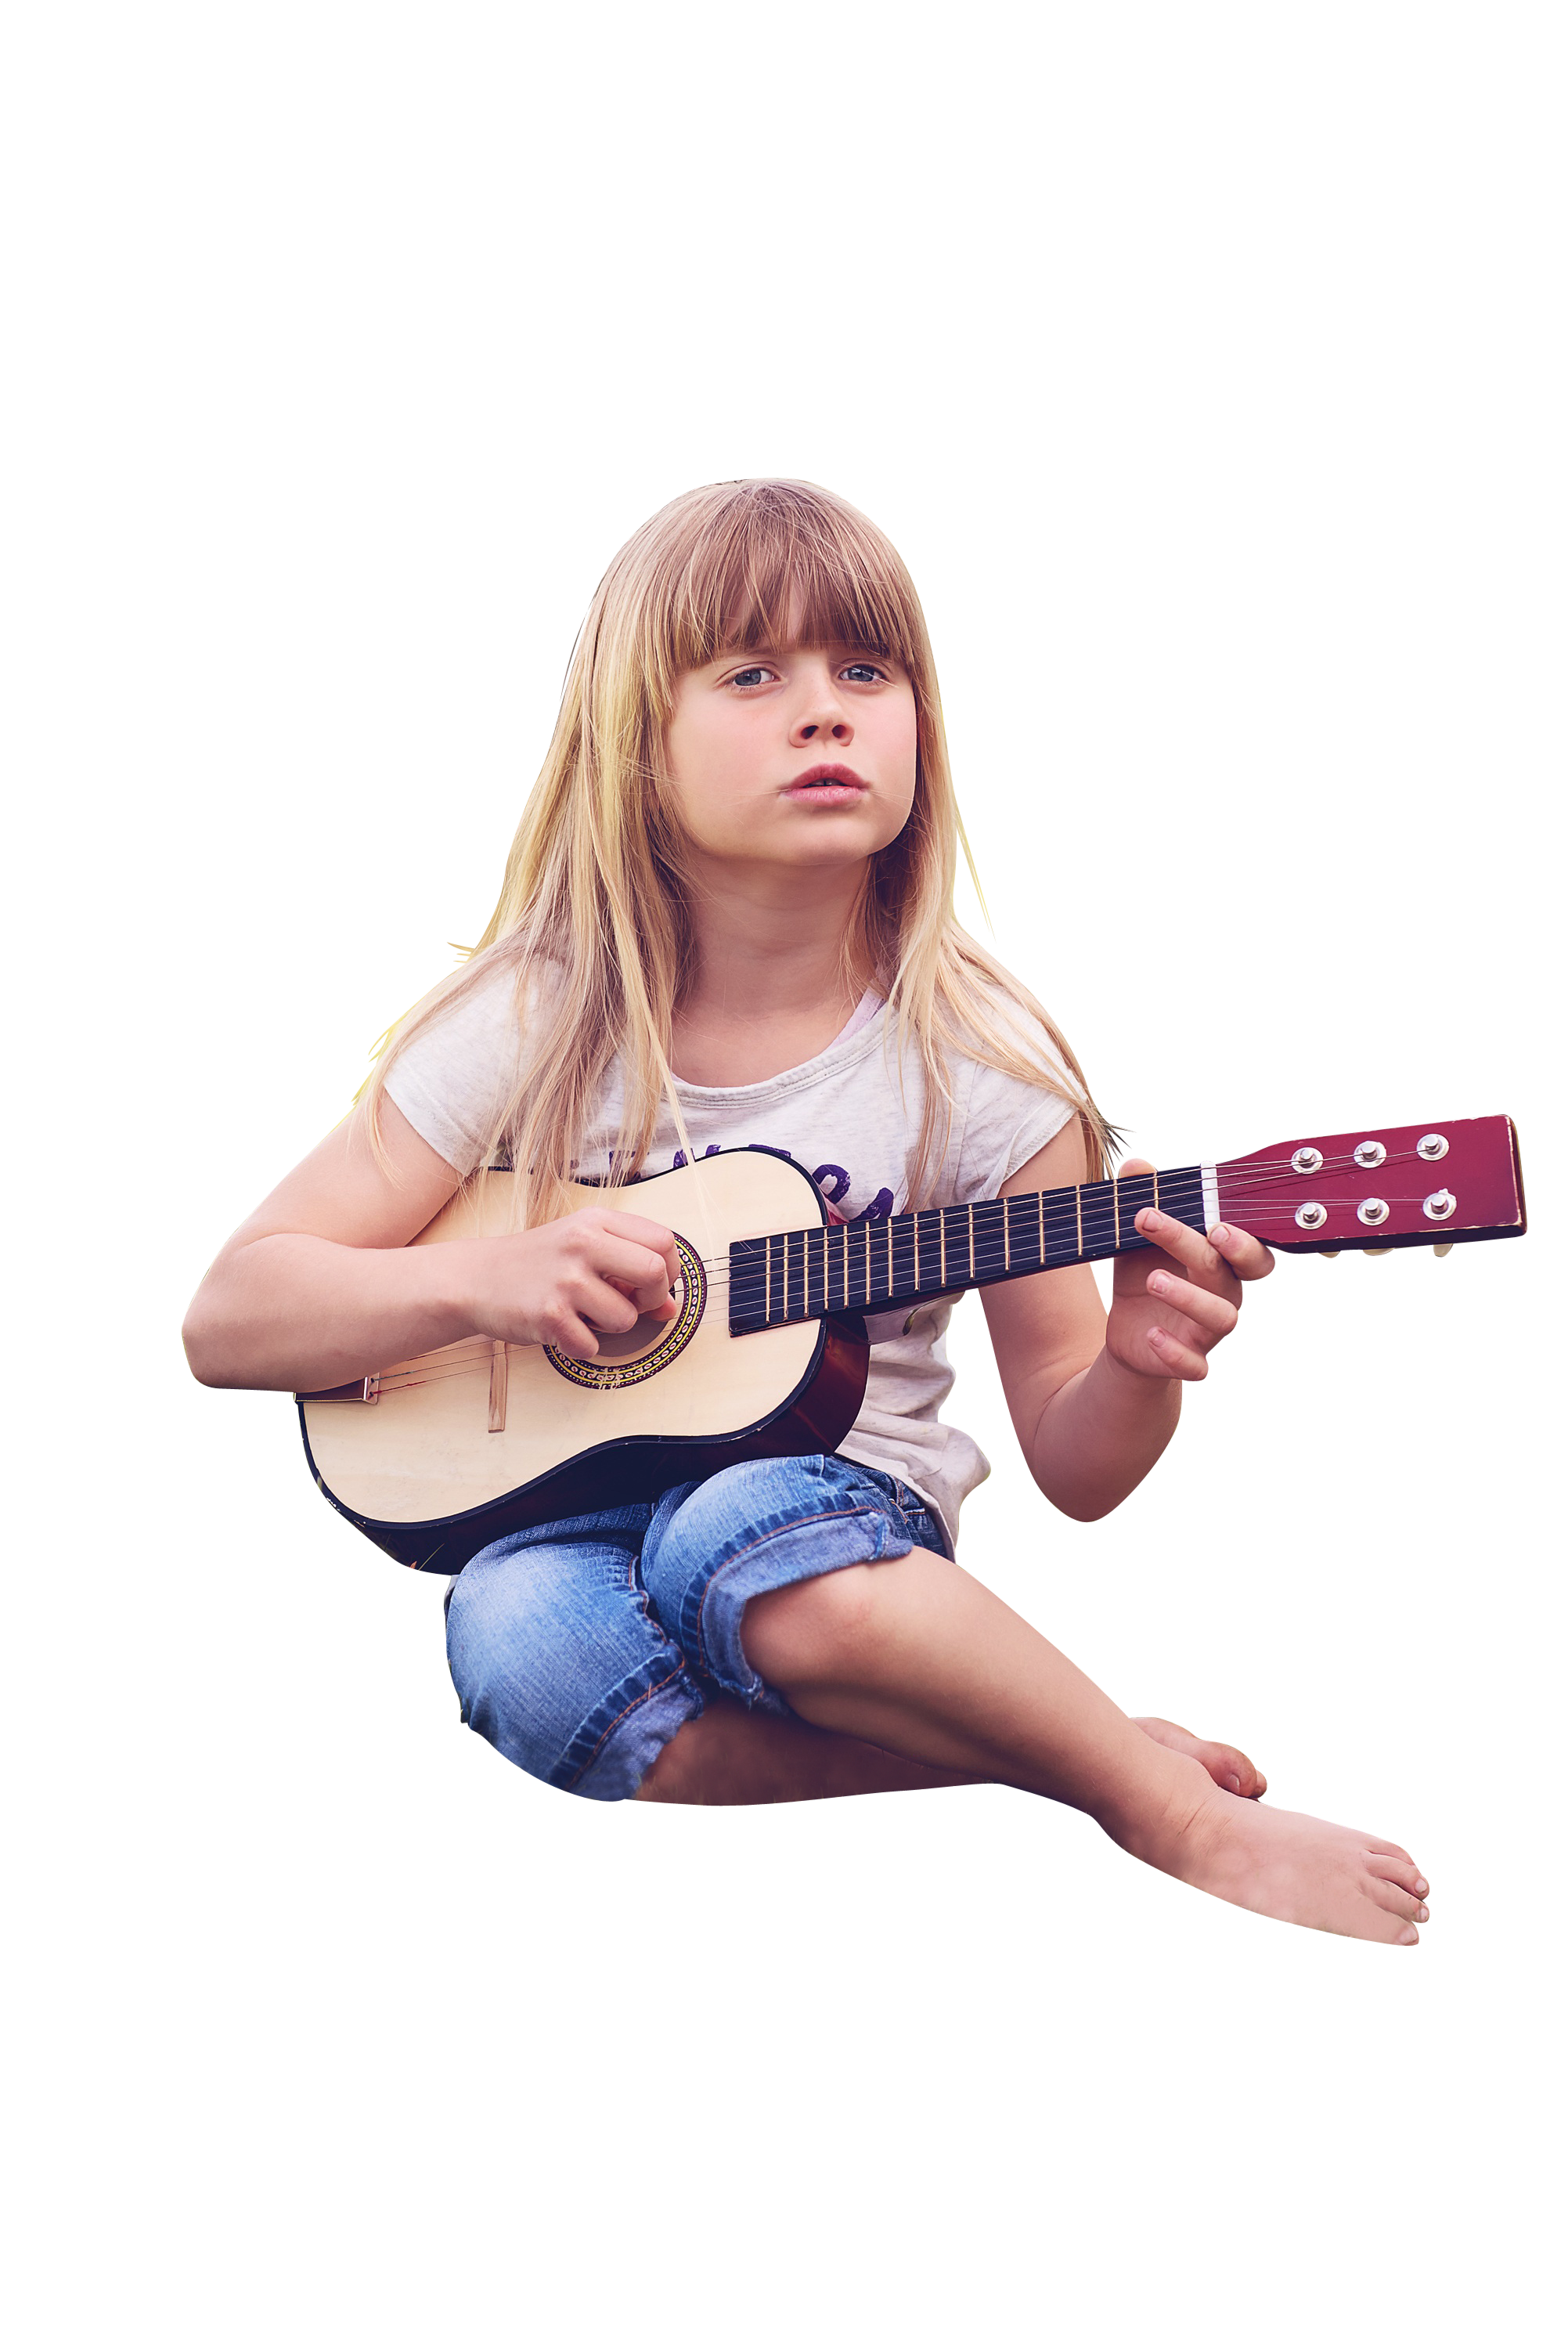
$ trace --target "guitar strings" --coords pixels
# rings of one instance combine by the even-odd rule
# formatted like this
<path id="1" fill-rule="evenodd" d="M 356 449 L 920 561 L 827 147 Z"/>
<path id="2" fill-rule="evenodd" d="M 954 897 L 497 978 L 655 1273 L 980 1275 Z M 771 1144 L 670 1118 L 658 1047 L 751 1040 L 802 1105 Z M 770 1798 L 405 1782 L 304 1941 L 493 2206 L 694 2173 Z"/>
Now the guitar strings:
<path id="1" fill-rule="evenodd" d="M 376 1375 L 380 1392 L 480 1374 L 493 1364 L 493 1340 L 469 1340 L 459 1349 L 411 1359 L 405 1365 Z M 1267 1212 L 1274 1203 L 1271 1194 L 1284 1184 L 1310 1182 L 1315 1176 L 1300 1174 L 1286 1158 L 1251 1162 L 1232 1162 L 1243 1180 L 1223 1202 L 1227 1215 L 1243 1222 L 1253 1209 Z M 918 1275 L 916 1258 L 941 1242 L 907 1226 L 895 1242 L 883 1242 L 883 1266 L 850 1262 L 848 1239 L 843 1261 L 800 1268 L 798 1276 L 815 1274 L 825 1281 L 835 1270 L 851 1281 L 875 1269 L 897 1278 L 899 1267 L 886 1260 L 894 1254 Z M 1031 1236 L 1027 1214 L 1018 1217 L 1021 1230 L 975 1234 L 967 1279 L 949 1294 L 958 1294 L 964 1287 L 988 1285 L 984 1276 L 1007 1268 L 1011 1245 L 1026 1246 Z M 731 1256 L 701 1258 L 708 1289 L 736 1288 L 749 1280 L 760 1291 L 768 1285 L 768 1268 L 762 1259 L 734 1268 Z M 1057 1195 L 1049 1210 L 1038 1216 L 1033 1235 L 1054 1238 L 1077 1226 L 1080 1214 L 1078 1186 L 1062 1186 L 1068 1196 Z M 900 1218 L 859 1219 L 868 1234 L 867 1249 L 874 1256 L 878 1228 L 916 1214 L 953 1212 L 935 1209 L 903 1212 Z M 1097 1194 L 1090 1209 L 1099 1217 L 1113 1190 L 1109 1179 L 1081 1188 Z M 1315 1175 L 1336 1174 L 1356 1166 L 1352 1153 L 1326 1160 Z M 836 1228 L 852 1233 L 855 1223 L 807 1227 L 799 1237 L 807 1240 L 820 1231 L 826 1257 L 826 1235 Z M 1418 1163 L 1416 1152 L 1390 1153 L 1384 1166 Z M 1053 1193 L 1016 1195 L 1006 1205 L 1019 1208 L 1031 1199 L 1052 1199 Z M 1418 1194 L 1388 1198 L 1390 1206 L 1416 1205 Z M 890 1307 L 912 1301 L 908 1290 L 889 1299 Z M 1356 1169 L 1370 1177 L 1383 1174 L 1381 1168 Z M 1151 1178 L 1134 1174 L 1121 1179 L 1129 1185 Z M 1443 1237 L 1440 1226 L 1429 1236 L 1435 1245 Z M 1216 1167 L 1217 1178 L 1227 1174 L 1227 1164 Z M 1368 1243 L 1353 1239 L 1345 1244 L 1363 1247 Z M 1134 1214 L 1151 1202 L 1140 1201 Z M 1124 1244 L 1118 1253 L 1133 1252 Z M 769 1237 L 796 1237 L 794 1233 Z"/>

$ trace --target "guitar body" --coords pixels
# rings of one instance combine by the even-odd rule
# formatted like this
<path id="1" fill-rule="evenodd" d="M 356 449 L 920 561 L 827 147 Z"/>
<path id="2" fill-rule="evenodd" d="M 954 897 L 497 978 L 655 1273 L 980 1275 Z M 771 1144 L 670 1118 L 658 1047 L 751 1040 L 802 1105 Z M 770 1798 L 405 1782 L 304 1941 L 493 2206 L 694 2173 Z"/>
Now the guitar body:
<path id="1" fill-rule="evenodd" d="M 644 1320 L 624 1337 L 604 1338 L 597 1361 L 578 1365 L 552 1349 L 467 1340 L 326 1394 L 298 1398 L 303 1434 L 315 1482 L 331 1504 L 388 1555 L 422 1570 L 453 1574 L 482 1547 L 511 1531 L 655 1495 L 740 1460 L 832 1451 L 854 1423 L 864 1392 L 870 1347 L 855 1315 L 833 1316 L 731 1337 L 726 1270 L 730 1243 L 782 1228 L 823 1226 L 829 1218 L 820 1191 L 799 1165 L 771 1154 L 738 1149 L 623 1188 L 573 1186 L 569 1206 L 610 1206 L 664 1223 L 676 1233 L 685 1274 L 675 1323 Z M 512 1230 L 511 1175 L 494 1174 L 473 1197 L 454 1199 L 411 1245 Z"/>

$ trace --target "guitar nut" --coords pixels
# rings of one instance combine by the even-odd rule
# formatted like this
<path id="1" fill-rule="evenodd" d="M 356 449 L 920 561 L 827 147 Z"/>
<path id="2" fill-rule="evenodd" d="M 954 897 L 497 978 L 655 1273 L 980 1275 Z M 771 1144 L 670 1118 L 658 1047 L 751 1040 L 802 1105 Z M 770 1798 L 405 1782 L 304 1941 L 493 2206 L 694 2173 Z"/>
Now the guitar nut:
<path id="1" fill-rule="evenodd" d="M 1430 1194 L 1423 1202 L 1423 1214 L 1431 1221 L 1445 1221 L 1451 1217 L 1457 1208 L 1457 1199 L 1450 1191 L 1444 1189 Z"/>
<path id="2" fill-rule="evenodd" d="M 1374 1226 L 1380 1226 L 1387 1220 L 1390 1212 L 1387 1201 L 1373 1196 L 1363 1200 L 1359 1205 L 1357 1211 L 1358 1218 L 1364 1225 Z"/>

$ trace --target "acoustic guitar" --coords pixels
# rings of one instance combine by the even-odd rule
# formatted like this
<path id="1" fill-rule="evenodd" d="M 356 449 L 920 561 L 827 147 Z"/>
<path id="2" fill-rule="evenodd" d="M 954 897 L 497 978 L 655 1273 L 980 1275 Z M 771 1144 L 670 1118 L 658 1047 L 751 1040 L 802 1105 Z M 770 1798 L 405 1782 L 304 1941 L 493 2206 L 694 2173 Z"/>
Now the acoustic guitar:
<path id="1" fill-rule="evenodd" d="M 863 1317 L 1150 1246 L 1133 1228 L 1138 1211 L 1150 1205 L 1201 1231 L 1228 1220 L 1285 1252 L 1383 1251 L 1519 1236 L 1526 1226 L 1517 1141 L 1511 1119 L 1491 1117 L 1288 1141 L 1240 1159 L 844 1224 L 801 1166 L 774 1152 L 732 1149 L 625 1187 L 573 1187 L 573 1206 L 614 1204 L 672 1228 L 681 1268 L 676 1317 L 601 1338 L 595 1359 L 580 1361 L 552 1346 L 467 1340 L 297 1400 L 307 1456 L 317 1484 L 331 1505 L 391 1557 L 419 1569 L 453 1574 L 480 1549 L 509 1531 L 657 1493 L 745 1459 L 832 1451 L 854 1424 L 865 1390 L 869 1353 Z M 412 1246 L 512 1229 L 510 1175 L 493 1172 L 483 1185 L 449 1202 Z"/>

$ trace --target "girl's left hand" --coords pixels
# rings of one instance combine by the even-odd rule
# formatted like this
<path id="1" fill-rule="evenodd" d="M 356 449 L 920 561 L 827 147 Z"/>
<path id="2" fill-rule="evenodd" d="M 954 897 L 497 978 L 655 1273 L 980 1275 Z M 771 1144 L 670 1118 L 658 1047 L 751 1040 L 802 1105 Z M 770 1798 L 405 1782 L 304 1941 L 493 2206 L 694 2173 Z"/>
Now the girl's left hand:
<path id="1" fill-rule="evenodd" d="M 1135 1229 L 1155 1245 L 1152 1256 L 1140 1250 L 1116 1257 L 1106 1351 L 1124 1368 L 1142 1376 L 1195 1381 L 1207 1376 L 1207 1354 L 1236 1327 L 1243 1282 L 1264 1278 L 1274 1269 L 1274 1256 L 1263 1242 L 1232 1226 L 1219 1225 L 1206 1237 L 1154 1208 L 1145 1208 L 1135 1217 Z M 1149 1161 L 1128 1160 L 1118 1172 L 1125 1176 L 1152 1171 Z"/>

